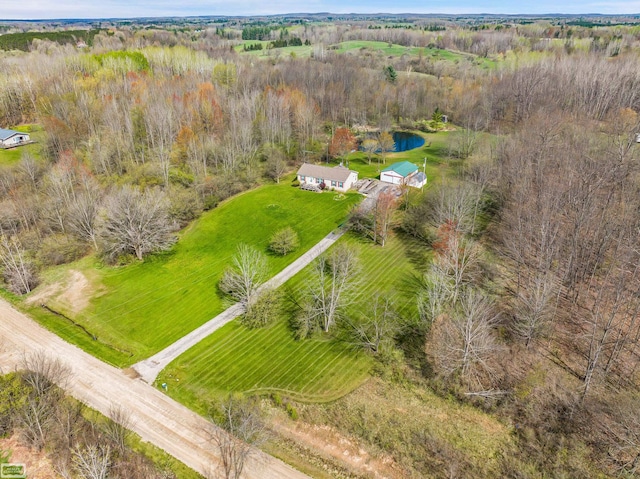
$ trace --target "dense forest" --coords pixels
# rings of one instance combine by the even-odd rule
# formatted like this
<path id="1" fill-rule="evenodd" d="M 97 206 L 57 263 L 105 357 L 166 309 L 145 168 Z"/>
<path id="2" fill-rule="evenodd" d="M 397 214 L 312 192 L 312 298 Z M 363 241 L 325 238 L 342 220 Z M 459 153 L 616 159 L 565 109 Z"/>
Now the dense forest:
<path id="1" fill-rule="evenodd" d="M 408 477 L 603 477 L 633 477 L 640 469 L 639 375 L 640 357 L 640 190 L 637 137 L 640 126 L 640 29 L 629 21 L 486 21 L 472 25 L 447 19 L 421 19 L 404 24 L 367 21 L 289 24 L 286 36 L 281 25 L 142 28 L 124 26 L 86 33 L 93 41 L 85 51 L 66 41 L 77 33 L 0 35 L 0 47 L 30 51 L 0 53 L 0 128 L 29 125 L 39 137 L 39 154 L 26 153 L 16 162 L 0 164 L 0 265 L 6 289 L 19 296 L 33 291 L 46 269 L 94 254 L 106 265 L 129 265 L 173 246 L 181 229 L 228 197 L 268 181 L 279 180 L 302 163 L 345 157 L 351 149 L 336 148 L 335 137 L 371 129 L 380 135 L 397 129 L 437 131 L 445 113 L 452 127 L 447 160 L 457 173 L 398 206 L 389 216 L 391 234 L 411 235 L 431 253 L 416 300 L 419 316 L 381 331 L 375 348 L 368 345 L 384 388 L 427 390 L 494 415 L 511 426 L 514 445 L 489 472 L 466 458 L 464 450 L 446 447 L 424 432 L 355 404 L 300 405 L 302 419 L 326 423 L 393 457 Z M 372 219 L 354 209 L 349 224 L 366 235 Z M 366 41 L 414 50 L 395 55 L 367 48 Z M 380 423 L 376 433 L 343 417 L 347 414 Z M 147 225 L 143 240 L 126 226 L 137 221 Z M 286 46 L 309 49 L 309 55 L 276 52 Z M 340 51 L 343 42 L 361 42 L 359 49 Z M 271 42 L 271 48 L 252 47 L 258 39 Z M 12 388 L 21 378 L 3 380 Z"/>

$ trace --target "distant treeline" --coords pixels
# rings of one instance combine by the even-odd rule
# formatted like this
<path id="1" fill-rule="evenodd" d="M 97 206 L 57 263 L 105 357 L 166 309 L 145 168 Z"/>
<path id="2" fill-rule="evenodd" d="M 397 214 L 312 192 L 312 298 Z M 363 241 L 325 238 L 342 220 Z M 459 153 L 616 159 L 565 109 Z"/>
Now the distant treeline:
<path id="1" fill-rule="evenodd" d="M 242 33 L 242 40 L 263 40 L 267 38 L 272 30 L 278 29 L 280 27 L 268 26 L 252 26 L 243 28 Z"/>
<path id="2" fill-rule="evenodd" d="M 271 48 L 281 48 L 289 46 L 302 46 L 303 44 L 302 40 L 297 37 L 293 37 L 288 40 L 285 39 L 275 40 L 270 43 Z M 310 45 L 311 44 L 309 40 L 307 40 L 303 43 L 306 45 Z"/>
<path id="3" fill-rule="evenodd" d="M 82 40 L 91 46 L 94 36 L 101 31 L 95 28 L 91 30 L 72 30 L 62 31 L 40 32 L 30 32 L 6 34 L 0 35 L 0 49 L 5 50 L 17 50 L 28 51 L 34 39 L 47 40 L 63 44 L 75 43 Z"/>

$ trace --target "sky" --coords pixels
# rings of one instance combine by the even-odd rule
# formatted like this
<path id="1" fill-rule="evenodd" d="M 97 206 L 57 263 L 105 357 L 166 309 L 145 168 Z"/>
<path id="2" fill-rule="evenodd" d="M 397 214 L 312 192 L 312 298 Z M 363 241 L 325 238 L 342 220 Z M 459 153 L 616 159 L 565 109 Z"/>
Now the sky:
<path id="1" fill-rule="evenodd" d="M 273 1 L 251 0 L 90 0 L 83 2 L 76 0 L 0 0 L 0 19 L 102 18 L 116 18 L 215 15 L 243 15 L 247 16 L 268 14 L 328 12 L 338 13 L 442 13 L 463 14 L 480 13 L 525 14 L 566 13 L 573 14 L 588 13 L 619 14 L 640 13 L 640 0 L 457 0 L 349 0 L 279 0 Z"/>

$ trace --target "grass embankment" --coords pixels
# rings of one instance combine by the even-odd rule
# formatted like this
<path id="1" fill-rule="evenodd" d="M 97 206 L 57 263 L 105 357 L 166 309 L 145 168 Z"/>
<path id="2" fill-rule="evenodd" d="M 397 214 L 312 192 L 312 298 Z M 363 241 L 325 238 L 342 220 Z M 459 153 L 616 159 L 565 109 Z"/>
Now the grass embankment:
<path id="1" fill-rule="evenodd" d="M 171 251 L 150 257 L 143 262 L 120 268 L 105 268 L 98 270 L 87 260 L 67 266 L 71 269 L 78 269 L 93 280 L 92 290 L 94 294 L 88 307 L 78 314 L 65 309 L 64 304 L 53 301 L 51 306 L 83 326 L 99 339 L 94 341 L 78 327 L 73 327 L 69 320 L 40 312 L 36 316 L 55 332 L 98 357 L 119 366 L 125 366 L 149 356 L 167 346 L 224 310 L 228 304 L 216 287 L 224 269 L 229 265 L 239 243 L 248 243 L 266 252 L 270 236 L 280 228 L 290 225 L 299 233 L 300 247 L 296 252 L 284 257 L 269 255 L 269 270 L 272 275 L 281 270 L 344 221 L 349 208 L 360 199 L 358 195 L 339 196 L 332 193 L 315 194 L 282 184 L 265 186 L 235 197 L 206 213 L 183 232 L 179 241 Z"/>
<path id="2" fill-rule="evenodd" d="M 457 472 L 456 477 L 502 477 L 501 461 L 506 456 L 514 456 L 515 446 L 511 428 L 490 415 L 470 406 L 449 398 L 442 398 L 426 387 L 395 384 L 378 379 L 374 379 L 353 393 L 331 404 L 299 406 L 300 417 L 311 424 L 328 425 L 352 437 L 356 437 L 368 446 L 371 455 L 380 457 L 391 456 L 394 462 L 404 469 L 405 477 L 441 477 L 435 471 L 452 470 Z M 528 472 L 528 464 L 518 464 Z"/>
<path id="3" fill-rule="evenodd" d="M 29 133 L 31 140 L 37 142 L 9 149 L 4 149 L 0 148 L 0 167 L 12 165 L 19 162 L 23 155 L 23 154 L 27 153 L 39 160 L 41 156 L 41 144 L 44 139 L 44 130 L 38 125 L 30 124 L 8 128 L 25 133 Z"/>
<path id="4" fill-rule="evenodd" d="M 190 407 L 203 411 L 208 403 L 230 392 L 243 392 L 251 394 L 275 393 L 304 402 L 323 402 L 335 400 L 359 386 L 368 378 L 372 360 L 367 354 L 354 348 L 350 343 L 327 337 L 296 341 L 287 321 L 295 311 L 295 301 L 306 287 L 312 269 L 310 265 L 283 286 L 289 301 L 287 312 L 268 328 L 251 330 L 236 322 L 231 323 L 215 333 L 181 356 L 162 373 L 158 381 L 170 383 L 169 394 Z M 404 315 L 415 314 L 415 276 L 425 263 L 415 242 L 398 237 L 391 237 L 384 248 L 348 234 L 339 241 L 348 243 L 359 251 L 362 268 L 359 302 L 353 305 L 351 314 L 366 312 L 373 296 L 380 295 L 393 295 L 398 311 Z"/>

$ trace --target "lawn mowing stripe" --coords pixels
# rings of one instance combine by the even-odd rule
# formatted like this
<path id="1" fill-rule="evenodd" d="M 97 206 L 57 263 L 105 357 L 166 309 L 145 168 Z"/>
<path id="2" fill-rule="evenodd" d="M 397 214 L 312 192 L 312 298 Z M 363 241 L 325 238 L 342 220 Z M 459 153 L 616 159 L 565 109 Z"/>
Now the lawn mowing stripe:
<path id="1" fill-rule="evenodd" d="M 306 394 L 312 394 L 325 395 L 329 394 L 334 395 L 344 389 L 340 387 L 341 385 L 353 383 L 356 378 L 359 382 L 369 376 L 370 365 L 366 368 L 354 367 L 353 363 L 349 361 L 349 357 L 345 358 L 343 354 L 339 367 L 332 368 L 327 371 L 322 371 L 320 376 L 322 381 L 315 378 L 309 381 L 305 387 L 307 390 Z M 327 384 L 335 384 L 336 387 L 329 389 L 325 388 Z"/>
<path id="2" fill-rule="evenodd" d="M 278 362 L 271 365 L 270 371 L 278 367 L 282 364 L 288 362 L 292 356 L 297 356 L 301 350 L 305 349 L 306 345 L 301 342 L 296 345 L 294 349 L 285 356 L 277 359 Z M 241 379 L 250 379 L 254 377 L 256 372 L 263 371 L 256 367 L 255 369 L 248 371 L 240 378 L 234 378 L 233 383 L 237 382 Z M 260 372 L 260 376 L 264 374 L 263 372 Z M 285 346 L 285 351 L 287 349 Z"/>
<path id="3" fill-rule="evenodd" d="M 232 335 L 221 339 L 215 342 L 215 336 L 210 340 L 214 342 L 214 347 L 206 349 L 206 354 L 198 354 L 194 356 L 188 352 L 184 354 L 182 357 L 175 362 L 181 365 L 181 363 L 188 364 L 190 367 L 197 368 L 203 363 L 210 362 L 212 356 L 214 356 L 220 351 L 225 350 L 239 338 L 244 336 L 245 332 L 237 327 Z"/>
<path id="4" fill-rule="evenodd" d="M 277 351 L 271 354 L 271 358 L 278 358 L 278 357 L 283 349 L 285 350 L 289 348 L 291 344 L 291 338 L 288 331 L 285 329 L 274 339 L 279 342 L 280 346 Z M 286 356 L 284 358 L 280 358 L 278 363 L 272 364 L 271 370 L 277 369 L 283 362 L 287 362 L 293 356 L 299 354 L 300 350 L 308 347 L 308 345 L 301 342 Z M 265 375 L 263 368 L 256 368 L 248 371 L 243 375 L 234 379 L 233 384 L 237 383 L 242 380 L 246 381 L 251 380 L 257 375 Z M 311 348 L 314 352 L 317 348 L 316 344 Z M 270 344 L 273 344 L 273 338 L 270 338 L 271 340 Z M 297 365 L 297 362 L 293 363 Z"/>
<path id="5" fill-rule="evenodd" d="M 295 361 L 290 361 L 291 356 L 296 355 L 301 348 L 297 348 L 293 351 L 276 365 L 273 365 L 265 376 L 265 383 L 279 384 L 293 368 L 299 368 L 303 369 L 302 366 L 305 362 L 305 359 L 311 355 L 315 354 L 318 349 L 322 347 L 322 343 L 318 342 L 309 347 L 305 345 L 301 344 L 306 350 L 302 356 L 297 357 Z M 281 370 L 280 365 L 284 363 L 290 363 L 290 365 L 287 369 Z M 320 358 L 321 358 L 330 351 L 328 348 Z M 274 376 L 273 372 L 280 373 Z"/>
<path id="6" fill-rule="evenodd" d="M 345 384 L 347 378 L 353 378 L 354 375 L 361 376 L 359 375 L 368 376 L 371 365 L 368 363 L 366 369 L 358 366 L 358 362 L 354 361 L 353 355 L 350 355 L 331 382 L 337 384 Z M 362 352 L 359 352 L 355 354 L 362 354 Z M 326 381 L 323 382 L 326 384 Z"/>
<path id="7" fill-rule="evenodd" d="M 275 338 L 270 338 L 271 342 L 267 345 L 270 347 L 276 342 L 280 343 L 277 348 L 271 351 L 267 351 L 268 348 L 263 348 L 265 354 L 269 354 L 269 361 L 279 361 L 279 363 L 270 363 L 272 369 L 284 361 L 287 361 L 291 356 L 300 354 L 300 350 L 306 346 L 302 344 L 296 344 L 294 349 L 290 351 L 288 355 L 283 357 L 284 353 L 291 348 L 291 339 L 282 334 Z M 252 378 L 263 376 L 266 374 L 267 365 L 266 365 L 264 360 L 261 365 L 265 367 L 255 367 L 252 369 L 246 369 L 246 372 L 240 376 L 236 377 L 232 382 L 234 384 L 241 382 L 247 382 L 256 381 Z M 264 354 L 260 354 L 256 359 L 265 359 Z"/>
<path id="8" fill-rule="evenodd" d="M 239 352 L 237 347 L 231 347 L 233 344 L 227 343 L 228 347 L 222 350 L 220 354 L 213 357 L 211 355 L 207 355 L 209 366 L 209 372 L 201 377 L 204 383 L 219 373 L 215 370 L 210 365 L 225 364 L 227 363 L 226 359 L 234 355 L 242 356 Z M 241 344 L 251 344 L 258 332 L 256 330 L 246 332 L 246 337 L 243 339 Z M 234 365 L 239 364 L 231 362 Z"/>
<path id="9" fill-rule="evenodd" d="M 333 365 L 334 362 L 340 358 L 341 358 L 343 354 L 339 354 L 326 364 L 324 368 L 317 373 L 314 377 L 310 378 L 307 382 L 300 390 L 300 392 L 304 393 L 307 388 L 313 384 L 315 384 L 316 379 L 322 374 L 323 374 L 326 369 Z"/>
<path id="10" fill-rule="evenodd" d="M 333 364 L 340 357 L 342 353 L 337 353 L 332 350 L 332 354 L 328 356 L 324 355 L 321 361 L 313 363 L 313 367 L 308 367 L 305 369 L 300 369 L 305 375 L 296 374 L 292 377 L 291 375 L 284 376 L 279 386 L 300 392 L 306 387 L 318 388 L 319 384 L 316 379 L 332 390 L 338 385 L 334 383 L 326 383 L 326 378 L 323 373 L 326 369 L 328 365 Z M 305 376 L 312 379 L 303 380 Z"/>
<path id="11" fill-rule="evenodd" d="M 255 334 L 247 334 L 247 338 L 244 339 L 240 345 L 234 345 L 230 344 L 227 350 L 223 352 L 215 358 L 215 363 L 219 364 L 220 363 L 225 364 L 224 359 L 228 357 L 230 353 L 239 357 L 253 357 L 250 351 L 251 347 L 247 352 L 247 345 L 252 346 L 255 342 L 255 337 L 260 333 L 257 329 Z M 233 375 L 237 374 L 235 364 L 225 369 L 226 373 L 223 375 L 215 375 L 219 383 L 221 381 L 233 372 Z M 281 335 L 272 333 L 271 333 L 262 341 L 270 345 L 277 343 Z M 239 365 L 238 367 L 246 368 L 245 365 Z M 206 378 L 208 379 L 213 375 L 207 375 Z"/>
<path id="12" fill-rule="evenodd" d="M 282 383 L 273 379 L 269 374 L 277 367 L 256 368 L 250 372 L 251 374 L 244 375 L 235 379 L 234 381 L 230 382 L 228 386 L 230 390 L 240 391 L 263 386 L 278 386 Z M 290 360 L 286 359 L 280 359 L 279 366 L 285 364 Z M 293 357 L 302 353 L 298 350 L 292 352 Z M 313 348 L 314 352 L 318 348 Z"/>
<path id="13" fill-rule="evenodd" d="M 281 334 L 271 334 L 269 337 L 269 345 L 276 343 L 279 343 L 279 347 L 276 351 L 269 354 L 269 358 L 277 358 L 280 354 L 283 349 L 285 350 L 289 348 L 289 345 L 283 339 Z M 263 369 L 259 367 L 255 367 L 252 369 L 245 369 L 245 373 L 234 377 L 229 384 L 237 382 L 242 379 L 249 377 L 251 377 Z M 219 377 L 219 381 L 223 379 L 223 377 Z M 261 375 L 265 373 L 260 372 Z"/>
<path id="14" fill-rule="evenodd" d="M 319 340 L 313 348 L 306 352 L 304 356 L 297 361 L 293 362 L 287 369 L 280 374 L 274 378 L 274 377 L 269 376 L 269 378 L 273 383 L 278 382 L 285 378 L 293 368 L 298 366 L 300 363 L 304 363 L 304 359 L 308 356 L 310 352 L 314 351 L 323 343 Z M 328 347 L 323 354 L 315 361 L 311 364 L 313 365 L 322 360 L 326 354 L 330 353 L 333 351 Z M 303 371 L 307 371 L 309 369 L 309 365 L 308 367 Z"/>

